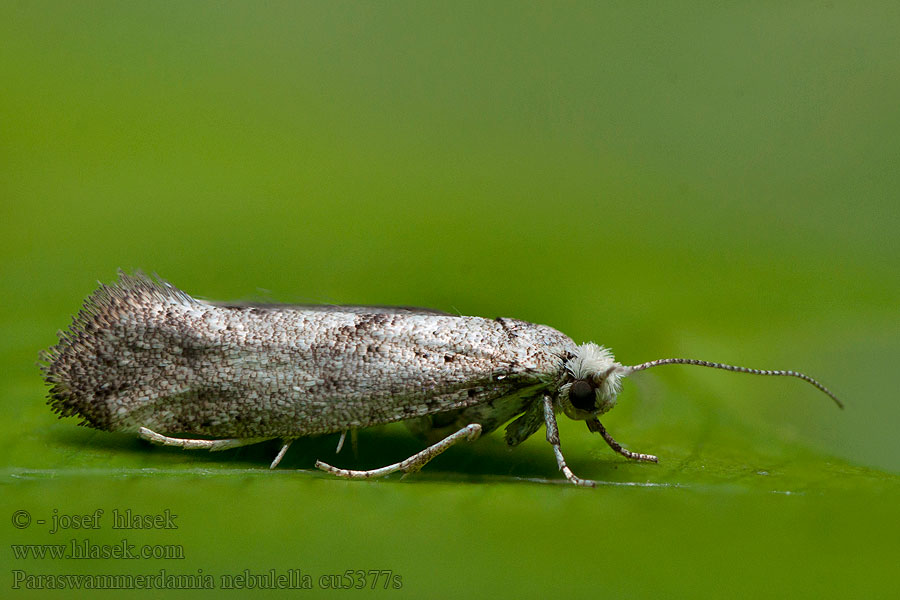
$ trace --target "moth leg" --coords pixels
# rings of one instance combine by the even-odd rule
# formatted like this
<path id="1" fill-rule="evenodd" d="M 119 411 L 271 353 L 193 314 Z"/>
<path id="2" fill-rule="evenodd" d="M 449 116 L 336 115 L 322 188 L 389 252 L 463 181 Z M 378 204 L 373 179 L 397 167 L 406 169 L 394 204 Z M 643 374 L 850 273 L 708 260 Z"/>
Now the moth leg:
<path id="1" fill-rule="evenodd" d="M 605 428 L 596 417 L 586 420 L 588 429 L 592 432 L 600 433 L 600 434 L 612 450 L 627 458 L 639 461 L 658 463 L 658 458 L 654 455 L 639 453 L 630 451 L 624 448 L 609 434 Z"/>
<path id="2" fill-rule="evenodd" d="M 335 452 L 335 454 L 339 454 L 343 447 L 348 431 L 349 430 L 344 430 L 341 434 L 341 436 L 337 445 Z"/>
<path id="3" fill-rule="evenodd" d="M 334 454 L 340 453 L 344 445 L 349 430 L 351 437 L 351 444 L 353 451 L 354 458 L 358 458 L 358 428 L 351 428 L 342 432 Z"/>
<path id="4" fill-rule="evenodd" d="M 140 437 L 153 443 L 168 446 L 176 446 L 185 449 L 206 449 L 212 451 L 219 451 L 242 446 L 254 444 L 274 439 L 268 437 L 207 440 L 183 438 L 175 438 L 162 435 L 144 427 L 140 427 L 138 432 Z"/>
<path id="5" fill-rule="evenodd" d="M 420 452 L 400 462 L 377 469 L 361 471 L 357 470 L 340 469 L 318 460 L 315 466 L 320 469 L 340 477 L 357 479 L 379 477 L 398 471 L 403 471 L 407 474 L 413 473 L 421 469 L 425 464 L 457 442 L 463 439 L 473 441 L 479 437 L 482 428 L 480 424 L 470 424 Z"/>
<path id="6" fill-rule="evenodd" d="M 280 462 L 286 453 L 288 449 L 296 438 L 282 438 L 283 445 L 282 447 L 270 465 L 269 469 L 274 469 Z"/>
<path id="7" fill-rule="evenodd" d="M 576 485 L 588 487 L 596 487 L 598 482 L 580 478 L 575 475 L 568 466 L 561 451 L 558 428 L 552 399 L 547 395 L 543 396 L 544 416 L 548 441 L 553 447 L 559 468 L 570 482 Z"/>

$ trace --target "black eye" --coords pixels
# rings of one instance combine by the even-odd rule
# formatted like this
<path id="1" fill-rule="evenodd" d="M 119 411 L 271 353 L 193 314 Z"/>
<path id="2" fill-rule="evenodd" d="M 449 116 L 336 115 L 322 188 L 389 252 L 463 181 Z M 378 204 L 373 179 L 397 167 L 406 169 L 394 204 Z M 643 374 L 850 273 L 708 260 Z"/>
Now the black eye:
<path id="1" fill-rule="evenodd" d="M 571 384 L 568 395 L 570 402 L 575 408 L 586 411 L 595 411 L 595 388 L 587 380 L 577 380 Z"/>

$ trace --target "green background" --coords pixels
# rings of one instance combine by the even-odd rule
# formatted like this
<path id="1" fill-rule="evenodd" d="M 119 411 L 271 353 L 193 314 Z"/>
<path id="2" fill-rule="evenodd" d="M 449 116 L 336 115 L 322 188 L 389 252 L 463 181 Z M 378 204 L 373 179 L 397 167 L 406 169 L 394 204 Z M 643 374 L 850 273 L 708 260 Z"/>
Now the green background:
<path id="1" fill-rule="evenodd" d="M 0 5 L 0 454 L 2 458 L 2 589 L 12 586 L 14 569 L 30 573 L 228 573 L 300 570 L 314 577 L 358 569 L 389 569 L 402 577 L 402 591 L 346 591 L 345 596 L 531 597 L 548 594 L 614 597 L 782 596 L 883 597 L 896 593 L 900 452 L 897 365 L 900 358 L 900 202 L 900 9 L 896 3 L 816 3 L 354 3 L 5 2 Z M 92 431 L 51 415 L 35 361 L 99 281 L 111 281 L 118 267 L 156 272 L 195 296 L 216 299 L 419 305 L 481 316 L 508 316 L 552 325 L 577 340 L 608 344 L 625 364 L 674 355 L 807 372 L 827 383 L 848 404 L 844 412 L 803 382 L 670 366 L 635 375 L 604 423 L 626 447 L 660 455 L 660 465 L 629 464 L 576 422 L 561 423 L 562 445 L 576 474 L 609 483 L 592 491 L 564 485 L 542 432 L 512 451 L 498 435 L 453 448 L 413 477 L 349 483 L 309 470 L 317 457 L 345 466 L 374 467 L 398 460 L 422 448 L 400 425 L 362 432 L 359 457 L 333 454 L 336 436 L 297 441 L 278 471 L 267 470 L 276 443 L 213 454 L 150 446 L 127 435 Z M 16 560 L 9 544 L 119 543 L 125 537 L 133 544 L 181 544 L 184 560 Z M 17 509 L 41 519 L 105 509 L 102 530 L 49 532 L 46 525 L 15 529 L 10 518 Z M 178 513 L 178 530 L 124 532 L 110 528 L 112 509 Z M 63 596 L 63 592 L 18 590 L 11 597 Z"/>

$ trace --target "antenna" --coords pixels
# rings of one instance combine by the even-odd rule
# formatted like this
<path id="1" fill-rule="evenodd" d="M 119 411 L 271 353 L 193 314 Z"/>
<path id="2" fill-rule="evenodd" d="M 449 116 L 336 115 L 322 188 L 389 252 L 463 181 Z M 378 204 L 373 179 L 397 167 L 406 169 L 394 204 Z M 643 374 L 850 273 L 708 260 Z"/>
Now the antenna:
<path id="1" fill-rule="evenodd" d="M 819 382 L 806 374 L 790 370 L 763 370 L 693 359 L 676 358 L 654 360 L 633 366 L 625 366 L 621 368 L 625 375 L 666 364 L 683 364 L 700 366 L 756 375 L 775 376 L 788 376 L 800 378 L 814 386 L 826 394 L 836 403 L 839 408 L 843 409 L 844 405 L 829 389 Z"/>

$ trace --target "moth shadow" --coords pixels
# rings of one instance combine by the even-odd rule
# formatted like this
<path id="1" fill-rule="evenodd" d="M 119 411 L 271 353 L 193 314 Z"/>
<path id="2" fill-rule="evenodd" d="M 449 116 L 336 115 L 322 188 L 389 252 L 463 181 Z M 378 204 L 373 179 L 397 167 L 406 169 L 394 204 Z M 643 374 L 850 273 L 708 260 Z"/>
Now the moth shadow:
<path id="1" fill-rule="evenodd" d="M 538 480 L 564 483 L 565 479 L 559 471 L 550 444 L 529 442 L 514 448 L 506 444 L 501 433 L 494 432 L 473 442 L 459 442 L 426 464 L 421 471 L 403 479 L 404 483 L 470 480 L 503 482 Z M 73 451 L 84 450 L 125 453 L 138 457 L 143 466 L 150 460 L 160 468 L 189 463 L 195 466 L 268 470 L 270 464 L 283 445 L 278 439 L 221 451 L 191 450 L 154 444 L 140 438 L 135 434 L 111 433 L 80 428 L 67 428 L 52 434 L 57 442 Z M 401 425 L 387 425 L 360 430 L 355 450 L 349 435 L 340 452 L 336 452 L 340 435 L 336 434 L 303 437 L 295 440 L 275 470 L 280 472 L 295 470 L 315 470 L 315 462 L 321 460 L 339 468 L 358 470 L 375 469 L 401 461 L 423 450 L 428 444 L 410 433 Z M 614 478 L 620 462 L 615 457 L 601 461 L 582 456 L 567 457 L 571 468 L 577 473 L 584 472 L 595 478 Z M 381 478 L 386 481 L 400 481 L 402 472 Z M 321 471 L 321 477 L 330 478 L 335 477 Z"/>

